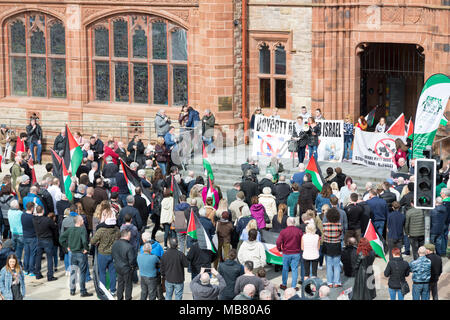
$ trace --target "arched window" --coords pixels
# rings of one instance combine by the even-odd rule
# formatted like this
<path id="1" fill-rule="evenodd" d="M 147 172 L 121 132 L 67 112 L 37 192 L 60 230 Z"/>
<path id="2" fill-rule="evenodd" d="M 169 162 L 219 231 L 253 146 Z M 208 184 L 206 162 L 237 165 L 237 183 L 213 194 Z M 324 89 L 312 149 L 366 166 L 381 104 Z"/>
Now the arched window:
<path id="1" fill-rule="evenodd" d="M 66 86 L 65 31 L 63 23 L 59 20 L 51 16 L 45 14 L 34 12 L 30 12 L 12 18 L 7 21 L 8 38 L 9 80 L 8 94 L 20 96 L 28 96 L 52 98 L 66 98 L 67 93 Z"/>
<path id="2" fill-rule="evenodd" d="M 92 82 L 91 100 L 102 101 L 152 104 L 173 106 L 186 104 L 188 99 L 187 68 L 187 34 L 185 30 L 162 18 L 145 15 L 127 15 L 111 17 L 97 22 L 88 30 L 92 43 Z"/>

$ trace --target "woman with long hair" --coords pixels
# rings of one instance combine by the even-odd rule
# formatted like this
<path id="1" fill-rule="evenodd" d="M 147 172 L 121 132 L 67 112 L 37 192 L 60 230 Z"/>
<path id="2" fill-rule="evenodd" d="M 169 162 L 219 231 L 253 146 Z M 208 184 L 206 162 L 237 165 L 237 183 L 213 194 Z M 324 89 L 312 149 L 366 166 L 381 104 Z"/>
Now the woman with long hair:
<path id="1" fill-rule="evenodd" d="M 310 128 L 310 133 L 308 137 L 308 146 L 310 158 L 312 154 L 315 157 L 316 161 L 318 160 L 317 155 L 317 150 L 319 143 L 319 138 L 321 131 L 321 126 L 317 124 L 314 118 L 312 117 L 308 118 L 308 120 Z"/>
<path id="2" fill-rule="evenodd" d="M 23 300 L 25 293 L 25 283 L 24 274 L 22 269 L 15 254 L 10 254 L 6 260 L 6 264 L 0 272 L 0 300 Z"/>
<path id="3" fill-rule="evenodd" d="M 398 137 L 395 141 L 396 151 L 394 158 L 394 162 L 397 168 L 401 167 L 400 166 L 399 163 L 399 159 L 402 158 L 405 160 L 407 160 L 408 156 L 407 155 L 408 148 L 403 141 L 399 138 Z"/>
<path id="4" fill-rule="evenodd" d="M 163 195 L 164 197 L 161 203 L 160 222 L 164 228 L 164 244 L 165 250 L 167 247 L 167 242 L 170 237 L 176 237 L 175 231 L 171 229 L 171 225 L 174 220 L 174 203 L 172 195 L 170 189 L 166 189 Z"/>
<path id="5" fill-rule="evenodd" d="M 113 217 L 113 211 L 112 211 L 110 202 L 108 200 L 104 200 L 99 204 L 98 204 L 94 213 L 93 218 L 93 232 L 94 234 L 96 230 L 98 225 L 103 222 L 108 218 L 111 218 L 116 216 L 114 215 Z"/>
<path id="6" fill-rule="evenodd" d="M 273 216 L 272 223 L 272 227 L 271 231 L 274 232 L 280 232 L 287 227 L 287 217 L 288 219 L 287 212 L 287 205 L 282 203 L 278 206 L 278 210 L 277 215 Z"/>
<path id="7" fill-rule="evenodd" d="M 361 238 L 357 250 L 357 258 L 355 266 L 355 280 L 352 292 L 352 300 L 372 300 L 376 297 L 375 280 L 373 268 L 373 264 L 375 260 L 375 254 L 368 239 L 366 238 Z"/>
<path id="8" fill-rule="evenodd" d="M 315 201 L 315 205 L 317 213 L 317 214 L 321 214 L 322 212 L 322 207 L 325 203 L 331 206 L 330 199 L 333 193 L 330 184 L 327 183 L 323 185 L 322 190 L 317 196 Z"/>
<path id="9" fill-rule="evenodd" d="M 157 231 L 160 230 L 160 223 L 161 203 L 163 199 L 164 187 L 165 181 L 162 172 L 161 168 L 156 168 L 155 171 L 152 182 L 152 187 L 153 195 L 152 193 L 153 200 L 151 206 L 151 219 L 154 224 L 152 231 L 152 235 L 151 239 L 155 240 Z"/>
<path id="10" fill-rule="evenodd" d="M 360 128 L 362 131 L 366 131 L 368 126 L 368 124 L 364 116 L 360 116 L 357 123 L 356 123 L 354 127 Z"/>
<path id="11" fill-rule="evenodd" d="M 343 160 L 346 160 L 351 161 L 352 157 L 352 148 L 354 127 L 352 121 L 353 123 L 352 117 L 349 113 L 345 118 L 344 125 L 344 153 Z"/>
<path id="12" fill-rule="evenodd" d="M 339 188 L 337 182 L 336 183 L 335 181 L 331 183 L 330 186 L 332 190 L 332 194 L 338 198 L 339 200 L 340 198 L 340 193 Z"/>
<path id="13" fill-rule="evenodd" d="M 164 138 L 162 137 L 157 137 L 157 142 L 155 146 L 155 155 L 158 165 L 161 169 L 163 175 L 166 175 L 167 171 L 167 166 L 170 156 L 170 150 L 166 147 Z"/>

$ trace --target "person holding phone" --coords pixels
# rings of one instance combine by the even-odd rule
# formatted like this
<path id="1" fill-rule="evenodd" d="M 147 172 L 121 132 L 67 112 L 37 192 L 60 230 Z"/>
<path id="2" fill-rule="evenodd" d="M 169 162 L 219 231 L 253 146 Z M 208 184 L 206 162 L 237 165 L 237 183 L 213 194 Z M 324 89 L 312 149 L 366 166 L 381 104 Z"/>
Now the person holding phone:
<path id="1" fill-rule="evenodd" d="M 225 280 L 218 272 L 215 268 L 206 268 L 202 267 L 199 274 L 191 281 L 190 286 L 192 294 L 194 300 L 218 300 L 218 296 L 223 290 L 226 286 Z M 215 277 L 219 280 L 219 285 L 211 284 L 211 278 L 209 272 Z"/>

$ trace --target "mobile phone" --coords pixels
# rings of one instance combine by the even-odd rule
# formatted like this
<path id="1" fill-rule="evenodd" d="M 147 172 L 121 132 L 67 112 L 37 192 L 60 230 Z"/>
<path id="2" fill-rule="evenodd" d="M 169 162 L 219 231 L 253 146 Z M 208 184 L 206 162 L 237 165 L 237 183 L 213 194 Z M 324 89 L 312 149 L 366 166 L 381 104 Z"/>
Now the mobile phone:
<path id="1" fill-rule="evenodd" d="M 211 268 L 206 268 L 205 267 L 204 272 L 210 273 L 208 272 L 211 272 Z"/>

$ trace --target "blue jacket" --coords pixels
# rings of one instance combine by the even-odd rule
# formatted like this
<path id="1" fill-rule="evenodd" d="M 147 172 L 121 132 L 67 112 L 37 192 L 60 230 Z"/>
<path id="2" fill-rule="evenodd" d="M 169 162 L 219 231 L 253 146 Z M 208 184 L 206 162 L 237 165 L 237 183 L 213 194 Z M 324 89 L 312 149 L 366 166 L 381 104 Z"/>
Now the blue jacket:
<path id="1" fill-rule="evenodd" d="M 150 242 L 152 245 L 152 255 L 157 255 L 160 259 L 164 253 L 164 251 L 162 247 L 157 241 L 153 240 L 150 241 Z M 143 253 L 143 246 L 141 246 L 140 249 L 139 253 Z"/>
<path id="2" fill-rule="evenodd" d="M 191 110 L 188 114 L 188 121 L 187 121 L 185 126 L 191 128 L 195 127 L 196 123 L 199 122 L 200 122 L 199 112 L 195 110 Z"/>
<path id="3" fill-rule="evenodd" d="M 413 273 L 412 277 L 412 281 L 414 282 L 421 283 L 428 283 L 431 277 L 431 262 L 426 256 L 422 256 L 415 260 L 409 263 L 412 274 Z"/>
<path id="4" fill-rule="evenodd" d="M 139 253 L 137 259 L 137 263 L 139 267 L 139 270 L 140 276 L 148 277 L 153 278 L 157 276 L 158 270 L 158 265 L 160 261 L 159 257 L 153 254 L 143 253 Z"/>
<path id="5" fill-rule="evenodd" d="M 6 267 L 3 267 L 0 272 L 0 291 L 3 296 L 5 300 L 13 300 L 13 296 L 11 288 L 13 277 L 11 273 L 6 270 Z M 23 297 L 25 296 L 25 281 L 23 272 L 22 269 L 19 275 L 20 283 L 20 290 Z"/>
<path id="6" fill-rule="evenodd" d="M 21 220 L 23 232 L 23 237 L 26 238 L 36 238 L 36 235 L 34 226 L 33 221 L 33 215 L 25 212 L 21 217 Z"/>
<path id="7" fill-rule="evenodd" d="M 116 184 L 119 189 L 119 194 L 130 194 L 127 183 L 125 179 L 124 174 L 120 172 L 118 172 L 115 174 Z"/>
<path id="8" fill-rule="evenodd" d="M 378 197 L 375 197 L 365 202 L 369 205 L 371 212 L 371 218 L 373 222 L 378 221 L 386 221 L 387 219 L 388 211 L 388 207 L 386 201 Z"/>
<path id="9" fill-rule="evenodd" d="M 300 187 L 303 183 L 303 179 L 305 174 L 305 172 L 298 172 L 294 174 L 291 180 L 291 184 L 293 183 L 297 183 Z"/>
<path id="10" fill-rule="evenodd" d="M 210 219 L 206 218 L 207 217 L 200 216 L 200 222 L 204 228 L 210 239 L 211 241 L 215 233 L 215 228 Z"/>
<path id="11" fill-rule="evenodd" d="M 46 207 L 44 205 L 37 195 L 30 193 L 25 197 L 23 199 L 23 207 L 26 208 L 27 203 L 30 202 L 34 202 L 38 205 L 44 208 Z"/>
<path id="12" fill-rule="evenodd" d="M 399 211 L 393 211 L 388 214 L 387 224 L 388 232 L 388 236 L 387 234 L 388 239 L 398 240 L 399 239 L 403 239 L 403 230 L 405 222 L 405 215 L 403 214 Z"/>
<path id="13" fill-rule="evenodd" d="M 316 198 L 315 203 L 316 209 L 318 213 L 321 213 L 322 207 L 324 204 L 328 204 L 331 209 L 331 203 L 329 198 L 326 198 L 324 197 L 320 194 L 318 194 Z"/>
<path id="14" fill-rule="evenodd" d="M 167 132 L 164 137 L 166 147 L 170 149 L 171 147 L 176 145 L 176 143 L 174 139 L 174 136 L 168 132 Z"/>
<path id="15" fill-rule="evenodd" d="M 448 214 L 447 209 L 444 205 L 440 205 L 434 208 L 430 213 L 431 222 L 430 233 L 431 234 L 438 235 L 443 234 L 448 227 L 449 213 Z"/>

